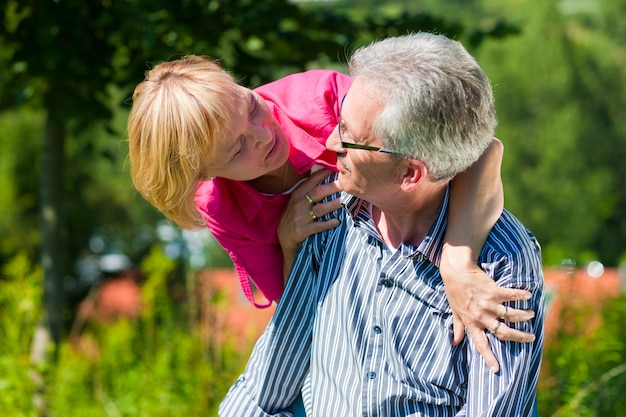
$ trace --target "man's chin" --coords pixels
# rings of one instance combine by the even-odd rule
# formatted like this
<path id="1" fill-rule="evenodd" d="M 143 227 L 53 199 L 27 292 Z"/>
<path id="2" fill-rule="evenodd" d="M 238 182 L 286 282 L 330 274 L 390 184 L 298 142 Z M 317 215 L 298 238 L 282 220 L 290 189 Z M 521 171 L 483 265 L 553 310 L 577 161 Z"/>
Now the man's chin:
<path id="1" fill-rule="evenodd" d="M 342 190 L 343 191 L 349 194 L 355 195 L 352 193 L 355 191 L 353 185 L 349 179 L 346 175 L 340 172 L 338 176 L 337 180 Z"/>

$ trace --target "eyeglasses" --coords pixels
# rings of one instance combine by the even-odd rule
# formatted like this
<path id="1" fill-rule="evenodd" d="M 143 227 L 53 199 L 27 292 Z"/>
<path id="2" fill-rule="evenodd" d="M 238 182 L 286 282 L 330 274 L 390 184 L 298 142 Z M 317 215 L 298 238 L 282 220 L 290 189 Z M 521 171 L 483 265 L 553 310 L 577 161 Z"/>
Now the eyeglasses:
<path id="1" fill-rule="evenodd" d="M 342 130 L 342 125 L 341 121 L 338 125 L 338 132 L 340 140 L 341 147 L 345 149 L 354 149 L 379 152 L 405 157 L 414 158 L 401 152 L 386 148 L 382 147 L 378 147 L 353 143 L 343 141 Z M 340 103 L 340 116 L 342 108 L 346 95 L 344 95 Z"/>

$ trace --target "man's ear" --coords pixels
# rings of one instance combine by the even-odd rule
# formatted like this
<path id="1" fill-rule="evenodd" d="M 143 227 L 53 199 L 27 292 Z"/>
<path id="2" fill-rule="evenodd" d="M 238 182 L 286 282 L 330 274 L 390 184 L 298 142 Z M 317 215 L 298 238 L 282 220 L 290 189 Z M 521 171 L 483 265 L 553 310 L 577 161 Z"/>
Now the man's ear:
<path id="1" fill-rule="evenodd" d="M 427 177 L 427 168 L 423 162 L 415 159 L 406 158 L 403 164 L 404 168 L 401 185 L 401 189 L 404 191 L 409 192 L 413 190 L 418 187 L 421 181 Z"/>

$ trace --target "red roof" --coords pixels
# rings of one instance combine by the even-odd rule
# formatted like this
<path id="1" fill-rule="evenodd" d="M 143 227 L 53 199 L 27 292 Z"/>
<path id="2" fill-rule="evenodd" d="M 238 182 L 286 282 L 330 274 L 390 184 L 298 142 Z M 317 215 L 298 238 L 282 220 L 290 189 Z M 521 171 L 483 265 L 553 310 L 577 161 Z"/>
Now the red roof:
<path id="1" fill-rule="evenodd" d="M 623 283 L 617 268 L 587 268 L 583 269 L 565 268 L 544 268 L 544 275 L 546 290 L 546 296 L 547 312 L 545 324 L 546 336 L 548 337 L 560 326 L 567 325 L 567 323 L 559 323 L 565 306 L 577 309 L 587 309 L 593 312 L 600 308 L 603 302 L 610 298 L 616 298 L 620 296 Z M 599 315 L 593 315 L 587 320 L 592 323 L 599 320 Z"/>
<path id="2" fill-rule="evenodd" d="M 238 347 L 242 350 L 250 349 L 269 321 L 275 309 L 275 305 L 265 309 L 259 309 L 250 304 L 244 296 L 234 269 L 206 269 L 198 273 L 197 292 L 201 326 L 205 339 L 218 346 L 228 343 Z M 621 294 L 623 284 L 618 269 L 610 268 L 589 272 L 588 269 L 544 268 L 547 310 L 545 325 L 547 338 L 560 326 L 567 326 L 567 320 L 561 319 L 564 306 L 587 309 L 591 312 L 587 322 L 592 324 L 599 320 L 599 315 L 593 314 L 607 298 L 616 298 Z M 83 316 L 81 321 L 89 319 L 110 320 L 121 316 L 136 317 L 141 310 L 141 296 L 139 287 L 133 279 L 129 277 L 104 282 L 95 299 L 83 304 L 79 316 Z M 264 300 L 259 292 L 254 295 L 260 303 Z"/>
<path id="3" fill-rule="evenodd" d="M 202 330 L 206 338 L 219 346 L 229 342 L 243 350 L 249 349 L 260 335 L 271 318 L 275 309 L 275 304 L 268 308 L 260 309 L 253 306 L 245 297 L 240 287 L 238 278 L 234 269 L 208 269 L 200 272 L 198 278 L 198 292 L 200 303 L 200 312 L 202 324 Z M 260 293 L 255 293 L 255 298 L 260 302 L 265 301 Z"/>
<path id="4" fill-rule="evenodd" d="M 199 286 L 202 292 L 205 308 L 210 310 L 221 329 L 217 335 L 212 331 L 211 337 L 217 337 L 216 341 L 225 341 L 234 337 L 240 344 L 253 343 L 263 330 L 271 318 L 275 308 L 259 309 L 251 305 L 243 295 L 236 273 L 233 269 L 216 269 L 202 271 L 199 278 Z M 591 269 L 592 276 L 587 269 L 544 268 L 547 310 L 545 324 L 547 337 L 557 328 L 564 305 L 577 308 L 590 308 L 594 310 L 600 307 L 605 299 L 619 297 L 623 285 L 617 268 L 603 268 L 601 275 Z M 257 300 L 264 300 L 260 294 L 256 294 Z M 211 298 L 214 304 L 211 308 Z"/>

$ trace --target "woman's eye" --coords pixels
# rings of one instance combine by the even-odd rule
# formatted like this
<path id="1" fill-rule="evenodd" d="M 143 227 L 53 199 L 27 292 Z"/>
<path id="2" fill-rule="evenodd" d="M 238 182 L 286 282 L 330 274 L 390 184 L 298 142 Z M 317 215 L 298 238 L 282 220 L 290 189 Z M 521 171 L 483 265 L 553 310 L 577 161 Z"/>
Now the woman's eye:
<path id="1" fill-rule="evenodd" d="M 239 138 L 239 146 L 237 150 L 235 151 L 230 160 L 232 161 L 234 160 L 243 153 L 245 141 L 243 136 Z"/>
<path id="2" fill-rule="evenodd" d="M 250 110 L 249 114 L 252 116 L 254 115 L 257 109 L 258 102 L 257 101 L 253 94 L 251 97 Z"/>

